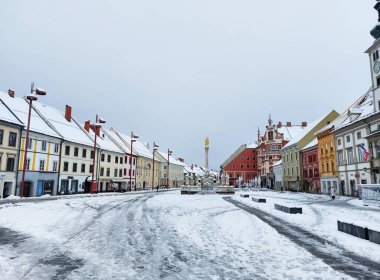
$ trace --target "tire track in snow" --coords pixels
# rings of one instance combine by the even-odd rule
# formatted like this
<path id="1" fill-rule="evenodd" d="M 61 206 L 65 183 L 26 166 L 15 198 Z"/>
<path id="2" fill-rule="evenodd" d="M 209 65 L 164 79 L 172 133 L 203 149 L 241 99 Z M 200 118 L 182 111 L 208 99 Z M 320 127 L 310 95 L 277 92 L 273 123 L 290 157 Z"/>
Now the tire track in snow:
<path id="1" fill-rule="evenodd" d="M 223 199 L 241 209 L 254 215 L 275 229 L 281 234 L 287 237 L 295 243 L 305 249 L 310 253 L 321 260 L 334 269 L 357 279 L 380 279 L 380 264 L 369 259 L 355 255 L 355 254 L 329 241 L 322 238 L 299 227 L 291 224 L 280 218 L 274 216 L 259 209 L 253 208 L 234 200 L 230 197 L 225 197 Z"/>

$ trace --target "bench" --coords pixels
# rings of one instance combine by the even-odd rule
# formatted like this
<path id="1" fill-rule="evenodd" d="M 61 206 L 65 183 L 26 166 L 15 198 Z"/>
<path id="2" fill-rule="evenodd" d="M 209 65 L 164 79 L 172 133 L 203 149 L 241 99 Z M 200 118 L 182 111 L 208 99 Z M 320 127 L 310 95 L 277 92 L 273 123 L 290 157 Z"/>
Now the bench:
<path id="1" fill-rule="evenodd" d="M 290 214 L 302 214 L 302 208 L 300 207 L 295 207 L 285 206 L 277 204 L 274 205 L 274 206 L 276 210 L 277 210 Z"/>
<path id="2" fill-rule="evenodd" d="M 249 198 L 249 194 L 240 194 L 241 197 L 245 198 Z"/>
<path id="3" fill-rule="evenodd" d="M 343 232 L 362 239 L 367 240 L 369 241 L 380 245 L 380 232 L 370 229 L 355 225 L 356 224 L 342 222 L 338 220 L 337 223 L 338 227 L 338 231 Z"/>
<path id="4" fill-rule="evenodd" d="M 266 199 L 262 198 L 258 198 L 252 197 L 252 201 L 259 203 L 266 203 Z"/>

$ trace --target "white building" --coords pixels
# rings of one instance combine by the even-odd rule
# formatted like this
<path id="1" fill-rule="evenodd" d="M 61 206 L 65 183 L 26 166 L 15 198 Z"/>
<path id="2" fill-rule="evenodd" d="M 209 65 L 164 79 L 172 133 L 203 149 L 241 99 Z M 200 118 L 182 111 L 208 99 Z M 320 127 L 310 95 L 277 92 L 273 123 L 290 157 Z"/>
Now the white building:
<path id="1" fill-rule="evenodd" d="M 184 166 L 182 162 L 171 156 L 168 156 L 168 154 L 160 151 L 157 151 L 157 155 L 159 160 L 161 160 L 162 164 L 161 165 L 161 179 L 162 185 L 169 187 L 178 187 L 183 185 L 184 183 L 184 176 L 183 178 L 184 170 Z"/>
<path id="2" fill-rule="evenodd" d="M 120 158 L 119 163 L 120 165 L 123 170 L 122 175 L 121 187 L 121 191 L 134 190 L 136 185 L 136 162 L 137 156 L 136 152 L 131 153 L 130 137 L 124 141 L 122 139 L 124 138 L 119 137 L 115 130 L 110 130 L 102 129 L 102 132 L 112 141 L 120 148 L 121 148 L 124 154 L 124 162 Z M 121 179 L 119 177 L 118 181 Z M 123 136 L 126 137 L 128 136 Z"/>
<path id="3" fill-rule="evenodd" d="M 24 189 L 23 196 L 39 196 L 47 194 L 55 195 L 57 192 L 59 169 L 59 163 L 61 147 L 62 137 L 44 121 L 35 110 L 31 109 L 30 130 L 27 158 Z M 25 126 L 22 135 L 20 149 L 19 164 L 18 168 L 17 189 L 16 194 L 20 194 L 20 187 L 22 179 L 22 172 L 24 165 L 24 159 L 26 143 L 26 125 L 28 120 L 29 106 L 29 102 L 23 98 L 10 96 L 5 93 L 0 93 L 0 99 Z"/>
<path id="4" fill-rule="evenodd" d="M 24 124 L 6 107 L 2 101 L 0 101 L 0 198 L 5 198 L 11 195 L 15 195 L 17 178 L 17 166 L 19 159 L 19 151 L 21 135 Z"/>
<path id="5" fill-rule="evenodd" d="M 58 194 L 68 194 L 90 192 L 93 163 L 93 147 L 94 143 L 89 135 L 72 116 L 72 107 L 67 105 L 64 112 L 50 106 L 37 102 L 32 105 L 38 113 L 48 123 L 51 128 L 63 138 L 61 157 L 59 163 L 60 176 L 59 183 Z"/>
<path id="6" fill-rule="evenodd" d="M 282 160 L 279 161 L 273 165 L 273 171 L 275 178 L 275 188 L 276 190 L 280 190 L 282 186 L 283 178 Z"/>

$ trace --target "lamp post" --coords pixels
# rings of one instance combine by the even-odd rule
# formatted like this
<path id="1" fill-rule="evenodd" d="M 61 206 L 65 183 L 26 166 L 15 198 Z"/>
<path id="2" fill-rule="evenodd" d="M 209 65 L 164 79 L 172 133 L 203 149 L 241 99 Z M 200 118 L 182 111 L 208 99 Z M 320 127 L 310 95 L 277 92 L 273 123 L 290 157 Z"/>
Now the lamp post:
<path id="1" fill-rule="evenodd" d="M 170 185 L 169 176 L 169 169 L 170 157 L 172 154 L 172 152 L 169 148 L 167 154 L 168 154 L 167 163 L 167 189 L 169 189 L 169 183 Z"/>
<path id="2" fill-rule="evenodd" d="M 132 131 L 131 133 L 131 144 L 130 146 L 131 150 L 130 154 L 131 152 L 130 163 L 130 175 L 129 173 L 130 178 L 129 187 L 131 191 L 132 189 L 132 184 L 131 186 L 132 180 L 132 171 L 133 167 L 132 169 L 133 159 L 133 143 L 137 141 L 135 140 L 139 138 L 139 136 L 138 135 L 133 133 Z M 135 192 L 136 190 L 136 183 L 135 185 Z"/>
<path id="3" fill-rule="evenodd" d="M 154 141 L 153 146 L 153 159 L 152 172 L 153 170 L 152 175 L 152 190 L 154 190 L 154 174 L 155 158 L 155 153 L 159 147 L 159 145 L 157 145 Z"/>
<path id="4" fill-rule="evenodd" d="M 90 193 L 92 193 L 95 191 L 93 190 L 98 190 L 98 186 L 97 182 L 94 183 L 95 162 L 96 152 L 97 137 L 100 132 L 100 130 L 103 124 L 107 122 L 100 118 L 96 114 L 96 121 L 93 125 L 92 124 L 95 135 L 94 140 L 93 157 L 92 176 L 91 186 Z"/>
<path id="5" fill-rule="evenodd" d="M 24 191 L 25 181 L 25 177 L 27 161 L 27 155 L 29 143 L 30 123 L 32 106 L 32 102 L 37 100 L 38 99 L 38 95 L 42 96 L 46 95 L 46 91 L 42 89 L 38 88 L 34 88 L 34 82 L 32 82 L 31 86 L 31 90 L 30 94 L 27 95 L 26 99 L 29 100 L 29 106 L 28 117 L 26 135 L 25 143 L 24 156 L 23 162 L 22 179 L 20 189 L 20 197 L 23 197 Z"/>

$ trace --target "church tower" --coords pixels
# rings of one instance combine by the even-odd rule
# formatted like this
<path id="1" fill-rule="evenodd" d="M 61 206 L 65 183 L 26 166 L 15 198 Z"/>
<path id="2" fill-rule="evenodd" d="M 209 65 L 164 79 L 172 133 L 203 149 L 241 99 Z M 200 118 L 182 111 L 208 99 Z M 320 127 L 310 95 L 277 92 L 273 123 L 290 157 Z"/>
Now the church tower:
<path id="1" fill-rule="evenodd" d="M 380 44 L 380 0 L 378 0 L 374 8 L 378 13 L 378 22 L 374 28 L 370 32 L 370 33 L 376 41 L 372 45 L 366 52 L 369 56 L 370 60 L 371 78 L 374 92 L 374 112 L 380 111 L 380 59 L 379 61 Z"/>

